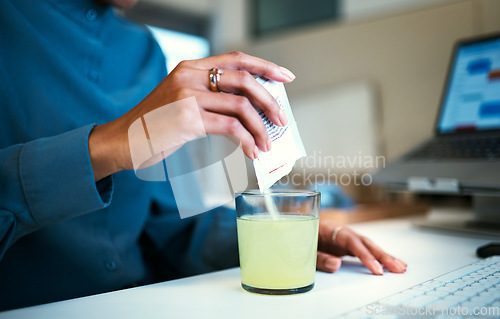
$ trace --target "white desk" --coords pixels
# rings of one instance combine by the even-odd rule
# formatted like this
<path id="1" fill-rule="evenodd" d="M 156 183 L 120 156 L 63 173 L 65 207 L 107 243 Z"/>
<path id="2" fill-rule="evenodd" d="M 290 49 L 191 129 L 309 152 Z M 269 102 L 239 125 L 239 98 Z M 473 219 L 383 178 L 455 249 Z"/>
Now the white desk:
<path id="1" fill-rule="evenodd" d="M 333 274 L 317 272 L 315 289 L 305 294 L 288 296 L 266 296 L 247 293 L 240 287 L 240 274 L 238 268 L 162 283 L 44 305 L 0 313 L 0 318 L 121 318 L 327 318 L 332 318 L 345 311 L 358 307 L 477 260 L 474 253 L 477 247 L 491 241 L 491 238 L 423 230 L 412 227 L 408 220 L 395 220 L 357 224 L 351 227 L 357 231 L 369 237 L 390 253 L 408 262 L 408 271 L 404 274 L 387 273 L 383 276 L 376 276 L 369 274 L 368 270 L 353 260 L 346 260 L 340 270 Z"/>

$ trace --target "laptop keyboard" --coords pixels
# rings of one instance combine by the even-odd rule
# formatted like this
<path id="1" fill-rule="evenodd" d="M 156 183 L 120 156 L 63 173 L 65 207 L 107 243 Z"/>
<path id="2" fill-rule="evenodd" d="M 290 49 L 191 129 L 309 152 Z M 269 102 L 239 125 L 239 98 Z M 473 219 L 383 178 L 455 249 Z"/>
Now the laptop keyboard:
<path id="1" fill-rule="evenodd" d="M 468 318 L 476 317 L 487 318 L 500 318 L 500 255 L 482 260 L 473 263 L 448 273 L 392 295 L 372 303 L 343 314 L 335 318 Z"/>
<path id="2" fill-rule="evenodd" d="M 435 160 L 458 159 L 484 159 L 495 160 L 500 159 L 500 138 L 482 138 L 460 137 L 444 137 L 435 139 L 414 152 L 408 155 L 408 159 L 421 160 Z"/>

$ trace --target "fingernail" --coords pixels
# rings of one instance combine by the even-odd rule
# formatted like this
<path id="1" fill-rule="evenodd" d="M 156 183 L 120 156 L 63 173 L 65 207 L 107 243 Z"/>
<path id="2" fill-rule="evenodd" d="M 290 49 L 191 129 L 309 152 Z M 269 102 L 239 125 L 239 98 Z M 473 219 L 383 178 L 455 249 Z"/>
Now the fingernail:
<path id="1" fill-rule="evenodd" d="M 280 67 L 281 72 L 285 77 L 291 81 L 293 81 L 296 77 L 291 71 L 285 68 L 280 66 L 279 69 Z"/>
<path id="2" fill-rule="evenodd" d="M 282 126 L 286 126 L 288 123 L 285 113 L 281 109 L 280 107 L 279 115 L 279 119 L 282 125 Z"/>
<path id="3" fill-rule="evenodd" d="M 268 138 L 266 147 L 267 151 L 270 151 L 271 149 L 271 145 L 272 143 L 271 138 Z"/>
<path id="4" fill-rule="evenodd" d="M 257 159 L 259 154 L 259 150 L 257 146 L 254 147 L 254 153 L 253 151 L 254 158 L 252 159 Z"/>
<path id="5" fill-rule="evenodd" d="M 397 259 L 395 259 L 396 263 L 403 269 L 406 270 L 407 266 L 408 265 L 401 260 Z"/>
<path id="6" fill-rule="evenodd" d="M 281 118 L 280 114 L 278 114 L 278 118 L 274 121 L 273 120 L 274 125 L 276 125 L 280 127 L 283 127 L 284 126 L 281 120 Z"/>
<path id="7" fill-rule="evenodd" d="M 399 261 L 401 264 L 402 262 L 402 266 L 403 264 L 405 268 L 407 267 L 407 263 L 406 263 L 403 261 L 399 259 L 396 260 Z"/>
<path id="8" fill-rule="evenodd" d="M 325 268 L 330 271 L 334 272 L 338 270 L 339 268 L 339 261 L 335 259 L 327 259 L 325 263 Z"/>
<path id="9" fill-rule="evenodd" d="M 384 272 L 383 269 L 382 265 L 376 260 L 375 259 L 372 263 L 375 269 L 376 274 L 379 275 L 383 275 Z"/>

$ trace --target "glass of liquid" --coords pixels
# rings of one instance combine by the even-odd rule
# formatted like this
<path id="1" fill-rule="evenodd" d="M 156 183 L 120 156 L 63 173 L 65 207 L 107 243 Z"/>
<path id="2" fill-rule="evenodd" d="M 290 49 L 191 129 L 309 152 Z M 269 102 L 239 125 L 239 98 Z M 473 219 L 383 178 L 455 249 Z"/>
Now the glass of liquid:
<path id="1" fill-rule="evenodd" d="M 320 193 L 315 191 L 281 190 L 276 190 L 263 193 L 256 191 L 247 191 L 238 193 L 236 199 L 237 224 L 238 240 L 242 287 L 249 292 L 274 295 L 284 295 L 301 293 L 309 291 L 314 287 L 318 236 L 320 201 Z"/>

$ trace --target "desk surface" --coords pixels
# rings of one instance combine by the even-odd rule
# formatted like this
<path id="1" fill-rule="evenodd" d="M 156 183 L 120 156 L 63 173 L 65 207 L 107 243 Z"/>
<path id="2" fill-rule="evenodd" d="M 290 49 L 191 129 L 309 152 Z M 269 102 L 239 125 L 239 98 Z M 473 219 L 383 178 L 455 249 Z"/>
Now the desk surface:
<path id="1" fill-rule="evenodd" d="M 425 230 L 413 227 L 408 219 L 393 220 L 356 224 L 350 227 L 367 236 L 380 245 L 388 252 L 408 262 L 408 271 L 404 274 L 386 273 L 382 276 L 373 276 L 354 258 L 345 259 L 340 270 L 333 274 L 316 272 L 316 287 L 306 294 L 287 296 L 267 296 L 252 294 L 244 291 L 240 285 L 240 274 L 238 268 L 167 282 L 49 304 L 0 313 L 0 318 L 152 318 L 287 318 L 333 318 L 338 314 L 374 301 L 477 260 L 474 253 L 477 247 L 491 241 L 491 238 Z"/>

